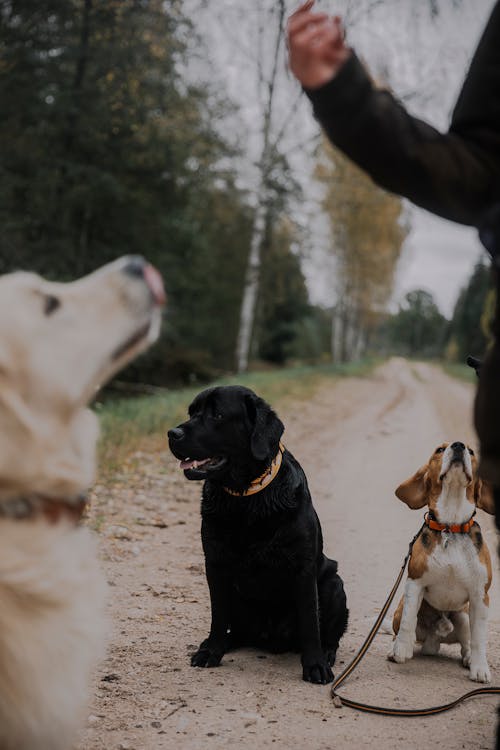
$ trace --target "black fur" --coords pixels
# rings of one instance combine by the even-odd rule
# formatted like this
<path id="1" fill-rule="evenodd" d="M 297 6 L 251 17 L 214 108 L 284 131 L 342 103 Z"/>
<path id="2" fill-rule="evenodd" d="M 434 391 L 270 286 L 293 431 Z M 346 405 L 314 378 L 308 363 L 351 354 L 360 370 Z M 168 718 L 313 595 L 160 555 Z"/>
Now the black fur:
<path id="1" fill-rule="evenodd" d="M 498 385 L 500 376 L 500 203 L 496 203 L 486 214 L 480 228 L 479 237 L 491 256 L 493 275 L 496 290 L 495 309 L 491 329 L 494 339 L 479 370 L 479 379 L 474 408 L 474 421 L 480 443 L 481 459 L 479 470 L 482 477 L 489 480 L 493 486 L 496 526 L 500 531 L 500 390 Z M 496 748 L 500 750 L 500 722 L 497 726 L 497 737 Z"/>
<path id="2" fill-rule="evenodd" d="M 192 666 L 215 667 L 228 650 L 242 646 L 253 646 L 274 652 L 297 651 L 301 653 L 304 680 L 324 684 L 333 680 L 332 669 L 339 641 L 347 626 L 348 613 L 342 581 L 337 572 L 337 563 L 324 555 L 320 523 L 313 507 L 304 472 L 291 453 L 285 450 L 281 467 L 276 477 L 266 488 L 251 496 L 234 496 L 224 490 L 225 486 L 240 493 L 267 469 L 278 452 L 283 425 L 269 405 L 250 390 L 240 386 L 210 388 L 198 395 L 189 408 L 190 419 L 169 433 L 169 448 L 178 459 L 218 459 L 207 467 L 189 468 L 184 472 L 188 479 L 205 479 L 202 496 L 202 538 L 212 610 L 211 631 L 191 660 Z"/>
<path id="3" fill-rule="evenodd" d="M 475 370 L 477 376 L 479 377 L 482 361 L 477 358 L 472 356 L 468 356 L 466 360 L 467 365 L 473 369 Z"/>

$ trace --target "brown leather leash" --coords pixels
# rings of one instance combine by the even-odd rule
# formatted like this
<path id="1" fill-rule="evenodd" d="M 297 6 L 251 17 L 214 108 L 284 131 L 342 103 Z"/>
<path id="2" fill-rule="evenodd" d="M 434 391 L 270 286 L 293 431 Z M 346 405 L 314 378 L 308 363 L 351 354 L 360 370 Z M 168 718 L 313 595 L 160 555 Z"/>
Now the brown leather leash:
<path id="1" fill-rule="evenodd" d="M 412 551 L 414 544 L 427 524 L 425 520 L 422 526 L 410 542 L 408 551 L 396 580 L 378 616 L 367 637 L 358 652 L 350 663 L 333 683 L 331 690 L 332 698 L 340 701 L 342 705 L 361 711 L 380 715 L 406 717 L 419 717 L 433 715 L 448 711 L 468 699 L 480 695 L 500 695 L 500 687 L 483 687 L 470 691 L 447 704 L 421 709 L 400 709 L 383 707 L 367 704 L 353 700 L 338 694 L 337 689 L 355 669 L 367 652 L 379 629 L 399 587 Z"/>

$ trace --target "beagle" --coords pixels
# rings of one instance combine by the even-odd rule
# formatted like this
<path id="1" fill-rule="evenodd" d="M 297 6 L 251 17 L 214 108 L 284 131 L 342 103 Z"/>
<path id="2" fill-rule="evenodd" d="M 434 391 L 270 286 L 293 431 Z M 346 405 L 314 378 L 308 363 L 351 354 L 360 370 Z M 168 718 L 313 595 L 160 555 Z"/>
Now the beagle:
<path id="1" fill-rule="evenodd" d="M 388 659 L 402 663 L 412 658 L 415 639 L 422 644 L 422 654 L 437 654 L 441 643 L 460 643 L 463 666 L 470 668 L 470 679 L 479 682 L 490 682 L 490 674 L 486 654 L 488 605 L 492 573 L 490 555 L 479 526 L 474 517 L 477 507 L 494 515 L 494 503 L 490 487 L 477 476 L 477 461 L 472 449 L 458 442 L 440 444 L 426 464 L 396 489 L 395 495 L 412 509 L 419 509 L 427 505 L 429 510 L 425 517 L 425 525 L 415 541 L 410 558 L 405 592 L 394 614 L 393 625 L 395 637 Z"/>

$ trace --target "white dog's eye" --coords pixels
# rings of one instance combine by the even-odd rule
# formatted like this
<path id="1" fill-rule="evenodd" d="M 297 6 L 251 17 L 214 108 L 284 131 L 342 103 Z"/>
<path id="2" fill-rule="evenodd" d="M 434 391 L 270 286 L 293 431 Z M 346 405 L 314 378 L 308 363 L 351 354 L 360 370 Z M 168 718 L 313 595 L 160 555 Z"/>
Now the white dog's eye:
<path id="1" fill-rule="evenodd" d="M 445 450 L 445 448 L 441 446 L 442 447 L 438 447 L 435 452 L 436 454 L 443 453 Z"/>
<path id="2" fill-rule="evenodd" d="M 60 300 L 56 297 L 52 295 L 46 295 L 44 298 L 44 315 L 48 316 L 55 312 L 59 308 L 61 304 Z"/>
<path id="3" fill-rule="evenodd" d="M 472 457 L 473 456 L 475 455 L 473 450 L 469 448 L 468 449 L 469 453 Z"/>

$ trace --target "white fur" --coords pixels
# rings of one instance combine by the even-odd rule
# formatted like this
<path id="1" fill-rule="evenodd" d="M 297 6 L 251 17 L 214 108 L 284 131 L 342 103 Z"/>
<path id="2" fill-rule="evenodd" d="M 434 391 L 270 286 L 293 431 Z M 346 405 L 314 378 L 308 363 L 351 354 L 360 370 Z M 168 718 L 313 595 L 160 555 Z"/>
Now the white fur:
<path id="1" fill-rule="evenodd" d="M 95 545 L 89 530 L 77 525 L 64 512 L 55 524 L 42 515 L 16 519 L 4 515 L 15 499 L 36 495 L 70 503 L 93 482 L 97 423 L 86 405 L 98 386 L 152 341 L 158 334 L 159 314 L 153 290 L 140 275 L 124 272 L 130 259 L 124 258 L 78 281 L 67 284 L 50 283 L 33 274 L 17 273 L 0 277 L 0 549 L 0 750 L 70 750 L 85 708 L 89 673 L 103 650 L 105 581 L 98 565 Z M 45 312 L 49 294 L 58 298 L 59 306 L 49 316 Z M 126 345 L 139 330 L 145 334 L 131 346 Z"/>
<path id="2" fill-rule="evenodd" d="M 88 529 L 64 521 L 50 526 L 43 520 L 4 520 L 0 520 L 0 536 L 2 547 L 0 562 L 0 746 L 3 750 L 68 750 L 74 737 L 75 728 L 79 725 L 86 702 L 89 672 L 103 650 L 105 583 L 97 562 L 96 548 Z"/>
<path id="3" fill-rule="evenodd" d="M 419 579 L 408 579 L 405 588 L 403 613 L 399 631 L 393 644 L 391 656 L 396 662 L 402 663 L 412 658 L 416 636 L 417 616 L 423 598 L 440 611 L 453 613 L 458 616 L 459 626 L 453 625 L 452 631 L 444 632 L 443 623 L 439 623 L 435 637 L 426 632 L 423 648 L 424 653 L 437 653 L 441 642 L 460 641 L 464 666 L 470 666 L 470 679 L 482 682 L 490 682 L 490 674 L 486 654 L 488 606 L 484 603 L 485 586 L 487 581 L 487 571 L 480 562 L 470 536 L 454 534 L 444 548 L 443 542 L 437 546 L 429 557 L 428 571 Z M 469 601 L 469 615 L 458 612 Z M 468 624 L 461 619 L 470 620 L 470 634 Z"/>
<path id="4" fill-rule="evenodd" d="M 441 538 L 429 556 L 427 569 L 419 579 L 408 578 L 405 586 L 403 611 L 399 630 L 388 658 L 400 663 L 412 658 L 416 638 L 423 642 L 422 653 L 436 654 L 439 650 L 441 642 L 460 642 L 463 665 L 470 668 L 470 680 L 488 683 L 491 679 L 486 655 L 488 607 L 485 602 L 488 579 L 488 569 L 482 564 L 470 535 L 457 533 L 442 533 Z M 464 466 L 452 464 L 453 450 L 448 446 L 442 456 L 442 489 L 435 506 L 435 513 L 441 524 L 462 524 L 468 521 L 474 509 L 466 494 L 466 488 L 472 480 L 472 466 L 469 451 L 464 451 Z M 417 631 L 417 615 L 424 598 L 433 608 L 444 613 L 433 630 Z M 469 615 L 461 610 L 469 603 Z"/>

